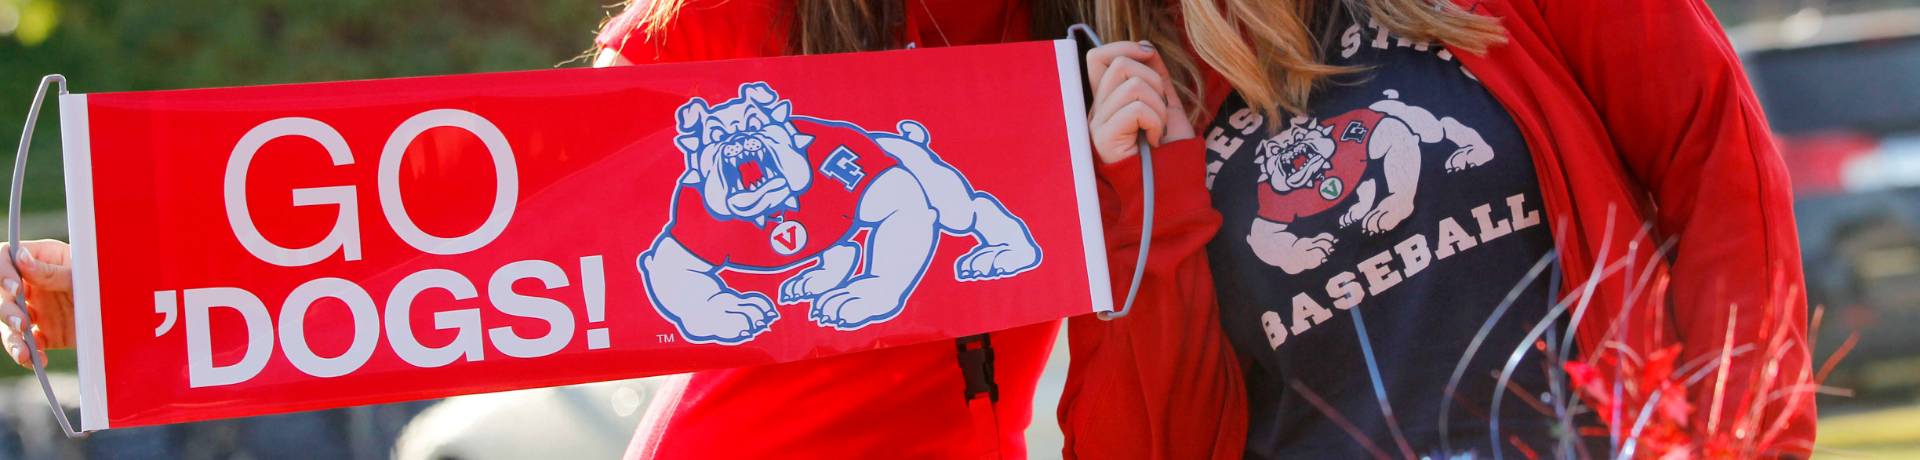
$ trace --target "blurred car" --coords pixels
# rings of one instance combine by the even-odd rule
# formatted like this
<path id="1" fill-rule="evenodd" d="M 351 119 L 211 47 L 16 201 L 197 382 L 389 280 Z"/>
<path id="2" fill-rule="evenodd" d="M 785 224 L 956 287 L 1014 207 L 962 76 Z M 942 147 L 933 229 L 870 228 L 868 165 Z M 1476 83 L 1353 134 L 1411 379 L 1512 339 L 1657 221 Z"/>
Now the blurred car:
<path id="1" fill-rule="evenodd" d="M 1859 343 L 1840 365 L 1833 384 L 1865 390 L 1920 385 L 1920 344 L 1920 285 L 1920 8 L 1828 17 L 1811 7 L 1779 21 L 1752 23 L 1730 30 L 1774 130 L 1794 182 L 1795 204 L 1811 303 L 1828 308 L 1821 328 L 1814 332 L 1816 357 L 1824 360 L 1857 331 Z"/>
<path id="2" fill-rule="evenodd" d="M 669 376 L 652 378 L 453 397 L 433 405 L 414 418 L 401 433 L 393 449 L 393 458 L 400 460 L 471 460 L 549 458 L 587 459 L 598 458 L 620 458 L 652 397 Z"/>
<path id="3" fill-rule="evenodd" d="M 29 377 L 0 381 L 0 459 L 109 459 L 128 458 L 196 460 L 264 458 L 297 458 L 360 459 L 387 458 L 402 427 L 434 401 L 422 401 L 144 427 L 118 428 L 95 432 L 81 440 L 67 439 L 48 410 L 48 402 L 36 380 Z M 77 376 L 58 372 L 48 375 L 70 419 L 79 416 Z"/>

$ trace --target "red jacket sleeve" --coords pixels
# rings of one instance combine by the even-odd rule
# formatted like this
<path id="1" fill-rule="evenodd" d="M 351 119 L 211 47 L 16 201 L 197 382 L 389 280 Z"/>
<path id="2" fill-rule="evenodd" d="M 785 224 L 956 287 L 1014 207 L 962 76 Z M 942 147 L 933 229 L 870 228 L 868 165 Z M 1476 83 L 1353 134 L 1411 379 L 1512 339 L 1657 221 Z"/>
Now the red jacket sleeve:
<path id="1" fill-rule="evenodd" d="M 1671 257 L 1671 317 L 1686 358 L 1721 354 L 1729 336 L 1734 348 L 1753 344 L 1754 350 L 1733 358 L 1723 392 L 1717 391 L 1715 374 L 1691 387 L 1696 430 L 1763 436 L 1787 413 L 1774 445 L 1802 454 L 1812 447 L 1815 418 L 1812 395 L 1788 396 L 1759 405 L 1754 402 L 1806 389 L 1793 386 L 1811 380 L 1802 272 L 1787 173 L 1750 85 L 1719 24 L 1701 0 L 1539 1 L 1535 1 L 1545 21 L 1548 35 L 1599 114 L 1630 175 L 1650 193 L 1659 236 L 1677 241 Z"/>
<path id="2" fill-rule="evenodd" d="M 1136 302 L 1129 316 L 1109 322 L 1085 315 L 1069 320 L 1070 371 L 1058 414 L 1068 443 L 1063 451 L 1068 458 L 1240 458 L 1246 427 L 1245 394 L 1237 363 L 1221 329 L 1205 247 L 1221 223 L 1205 187 L 1205 151 L 1200 138 L 1168 143 L 1152 151 L 1156 201 L 1151 251 Z M 1141 159 L 1137 157 L 1097 168 L 1114 301 L 1124 301 L 1138 256 L 1144 214 Z"/>

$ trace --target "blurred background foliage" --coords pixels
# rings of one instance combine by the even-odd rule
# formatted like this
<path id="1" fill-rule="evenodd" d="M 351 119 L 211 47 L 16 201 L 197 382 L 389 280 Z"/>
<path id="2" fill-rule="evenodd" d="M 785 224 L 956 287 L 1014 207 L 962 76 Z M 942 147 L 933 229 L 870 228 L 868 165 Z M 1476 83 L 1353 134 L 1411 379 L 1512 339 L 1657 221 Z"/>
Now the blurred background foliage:
<path id="1" fill-rule="evenodd" d="M 532 2 L 516 0 L 182 0 L 148 1 L 92 0 L 0 0 L 0 102 L 0 146 L 15 147 L 26 104 L 39 77 L 53 72 L 66 75 L 76 93 L 189 88 L 394 77 L 545 68 L 576 60 L 589 46 L 594 27 L 618 8 L 618 0 L 569 0 Z M 1728 24 L 1785 17 L 1815 4 L 1835 13 L 1913 3 L 1901 0 L 1710 0 L 1717 12 Z M 30 211 L 62 210 L 56 134 L 45 124 L 33 150 L 30 183 L 23 202 Z"/>
<path id="2" fill-rule="evenodd" d="M 152 1 L 79 0 L 0 0 L 0 108 L 0 144 L 9 165 L 35 84 L 43 74 L 64 73 L 75 92 L 101 92 L 305 82 L 547 68 L 571 60 L 589 48 L 595 27 L 610 13 L 616 0 L 468 0 L 456 1 L 368 0 L 174 0 Z M 42 123 L 35 141 L 25 206 L 34 212 L 63 208 L 55 123 Z M 45 117 L 55 117 L 50 106 Z"/>
<path id="3" fill-rule="evenodd" d="M 1 168 L 10 168 L 28 103 L 41 76 L 56 73 L 66 75 L 74 92 L 106 92 L 288 83 L 548 68 L 572 61 L 590 48 L 595 28 L 617 10 L 617 0 L 475 0 L 447 1 L 385 0 L 174 0 L 152 1 L 80 0 L 0 0 L 0 148 Z M 57 113 L 50 100 L 33 142 L 23 205 L 28 212 L 55 212 L 63 210 Z M 70 352 L 52 355 L 55 368 L 71 369 Z M 0 365 L 0 377 L 23 374 L 22 368 Z M 23 231 L 25 238 L 48 237 Z"/>

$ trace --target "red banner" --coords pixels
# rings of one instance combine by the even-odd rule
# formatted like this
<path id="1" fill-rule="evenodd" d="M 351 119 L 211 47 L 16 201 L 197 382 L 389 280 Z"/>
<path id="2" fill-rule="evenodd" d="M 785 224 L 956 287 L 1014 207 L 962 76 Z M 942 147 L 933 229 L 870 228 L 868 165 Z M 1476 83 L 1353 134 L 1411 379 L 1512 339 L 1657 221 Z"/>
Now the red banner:
<path id="1" fill-rule="evenodd" d="M 789 361 L 981 333 L 1111 308 L 1075 47 L 1064 41 L 600 69 L 578 69 L 237 88 L 69 95 L 60 100 L 75 273 L 84 426 L 101 429 L 408 400 Z"/>

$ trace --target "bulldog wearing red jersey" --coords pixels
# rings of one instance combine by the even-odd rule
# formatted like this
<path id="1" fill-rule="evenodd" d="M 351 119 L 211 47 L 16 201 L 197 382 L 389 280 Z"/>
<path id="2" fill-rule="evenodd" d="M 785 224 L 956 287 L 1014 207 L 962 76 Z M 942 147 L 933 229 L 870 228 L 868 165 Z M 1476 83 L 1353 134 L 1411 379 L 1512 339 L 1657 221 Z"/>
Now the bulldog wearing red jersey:
<path id="1" fill-rule="evenodd" d="M 809 316 L 819 326 L 849 331 L 896 317 L 925 272 L 941 234 L 972 236 L 978 244 L 953 264 L 956 281 L 992 280 L 1016 275 L 1038 267 L 1043 258 L 1026 225 L 990 194 L 973 189 L 963 175 L 933 154 L 927 129 L 911 119 L 898 122 L 897 133 L 871 132 L 850 123 L 800 116 L 765 83 L 742 84 L 738 97 L 713 106 L 696 97 L 678 109 L 676 143 L 689 166 L 673 198 L 674 215 L 662 235 L 637 261 L 656 309 L 692 343 L 740 344 L 755 338 L 780 317 L 774 301 L 765 293 L 737 291 L 718 276 L 722 269 L 764 274 L 800 270 L 779 285 L 778 304 L 810 303 Z"/>
<path id="2" fill-rule="evenodd" d="M 1342 230 L 1359 223 L 1361 231 L 1374 235 L 1394 229 L 1413 212 L 1414 195 L 1419 179 L 1420 144 L 1449 141 L 1459 146 L 1446 160 L 1446 171 L 1456 172 L 1488 162 L 1495 154 L 1475 130 L 1450 117 L 1437 117 L 1427 110 L 1400 102 L 1395 91 L 1387 91 L 1383 101 L 1327 119 L 1294 118 L 1287 129 L 1261 142 L 1254 162 L 1262 168 L 1258 192 L 1259 211 L 1246 239 L 1260 260 L 1295 275 L 1325 263 L 1338 239 L 1330 232 L 1302 236 L 1288 230 L 1296 219 L 1309 217 L 1345 204 L 1337 223 Z"/>

